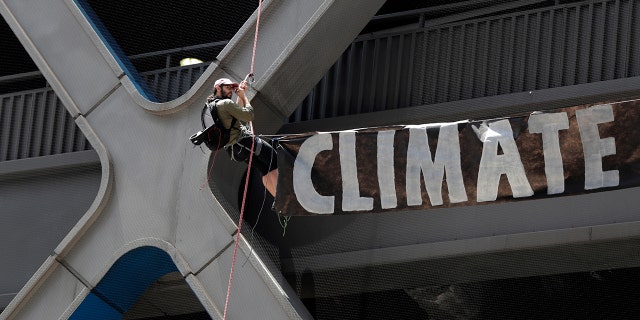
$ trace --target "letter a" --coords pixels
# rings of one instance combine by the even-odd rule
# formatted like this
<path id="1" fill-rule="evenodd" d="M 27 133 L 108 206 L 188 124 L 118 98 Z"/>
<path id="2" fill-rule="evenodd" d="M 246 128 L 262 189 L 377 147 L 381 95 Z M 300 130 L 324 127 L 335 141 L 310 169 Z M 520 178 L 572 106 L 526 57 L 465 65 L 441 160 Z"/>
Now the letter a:
<path id="1" fill-rule="evenodd" d="M 508 120 L 499 120 L 489 124 L 487 129 L 485 122 L 483 125 L 484 132 L 480 132 L 480 139 L 483 143 L 483 150 L 479 168 L 477 188 L 477 202 L 495 201 L 497 198 L 497 194 L 500 178 L 502 174 L 506 174 L 511 187 L 514 198 L 527 197 L 533 195 L 533 191 L 530 186 L 515 142 L 510 124 Z M 502 147 L 503 154 L 498 156 L 498 146 Z"/>

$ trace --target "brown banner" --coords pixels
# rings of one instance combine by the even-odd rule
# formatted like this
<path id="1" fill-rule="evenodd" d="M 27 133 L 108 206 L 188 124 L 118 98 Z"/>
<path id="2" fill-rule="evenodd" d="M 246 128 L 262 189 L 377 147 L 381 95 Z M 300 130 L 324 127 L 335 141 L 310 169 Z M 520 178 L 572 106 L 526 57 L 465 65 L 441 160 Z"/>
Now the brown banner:
<path id="1" fill-rule="evenodd" d="M 561 196 L 631 187 L 640 185 L 640 100 L 579 106 L 492 120 L 419 125 L 370 128 L 333 132 L 323 132 L 286 136 L 278 139 L 278 166 L 279 170 L 275 208 L 283 215 L 337 214 L 416 210 L 438 207 L 451 207 Z"/>

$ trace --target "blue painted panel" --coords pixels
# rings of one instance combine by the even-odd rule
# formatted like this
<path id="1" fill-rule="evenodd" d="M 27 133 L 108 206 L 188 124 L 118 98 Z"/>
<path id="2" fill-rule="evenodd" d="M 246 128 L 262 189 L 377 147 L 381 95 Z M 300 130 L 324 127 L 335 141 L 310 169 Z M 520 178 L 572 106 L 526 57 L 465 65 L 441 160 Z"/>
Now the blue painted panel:
<path id="1" fill-rule="evenodd" d="M 73 0 L 76 4 L 103 42 L 109 51 L 140 93 L 148 100 L 154 102 L 158 102 L 158 101 L 133 65 L 104 25 L 88 3 L 84 0 Z"/>
<path id="2" fill-rule="evenodd" d="M 122 314 L 110 306 L 102 300 L 92 293 L 87 296 L 83 302 L 73 314 L 69 318 L 69 320 L 75 320 L 96 319 L 109 320 L 113 319 L 116 320 L 122 318 Z"/>
<path id="3" fill-rule="evenodd" d="M 155 247 L 146 246 L 133 249 L 117 260 L 87 298 L 80 305 L 70 318 L 75 320 L 86 319 L 96 319 L 97 314 L 102 319 L 118 319 L 132 307 L 149 285 L 162 276 L 178 270 L 168 254 L 162 250 Z M 118 314 L 116 318 L 109 317 L 114 312 Z M 102 317 L 104 311 L 106 316 Z"/>

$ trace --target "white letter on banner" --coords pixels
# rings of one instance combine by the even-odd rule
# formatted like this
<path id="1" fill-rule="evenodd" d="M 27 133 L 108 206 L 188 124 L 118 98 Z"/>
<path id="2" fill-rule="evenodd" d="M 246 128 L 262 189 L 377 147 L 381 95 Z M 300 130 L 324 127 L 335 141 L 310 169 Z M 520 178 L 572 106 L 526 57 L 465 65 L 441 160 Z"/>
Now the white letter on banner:
<path id="1" fill-rule="evenodd" d="M 394 142 L 395 130 L 385 130 L 383 131 L 379 131 L 377 137 L 377 169 L 380 192 L 381 205 L 382 209 L 397 208 L 397 198 L 395 184 L 394 159 Z"/>
<path id="2" fill-rule="evenodd" d="M 294 163 L 293 172 L 293 187 L 298 201 L 304 209 L 311 213 L 324 214 L 330 214 L 334 212 L 334 196 L 323 196 L 316 192 L 312 182 L 311 175 L 313 165 L 317 155 L 322 151 L 333 149 L 333 143 L 331 133 L 320 133 L 312 136 L 302 143 Z"/>
<path id="3" fill-rule="evenodd" d="M 559 136 L 558 131 L 569 129 L 569 120 L 565 111 L 560 113 L 552 113 L 532 114 L 529 119 L 528 123 L 530 133 L 542 133 L 544 161 L 545 165 L 545 171 L 547 183 L 547 195 L 556 194 L 564 192 L 564 177 L 563 162 L 559 142 Z"/>
<path id="4" fill-rule="evenodd" d="M 409 128 L 410 132 L 407 155 L 406 185 L 407 205 L 413 206 L 422 204 L 420 180 L 421 172 L 424 177 L 424 183 L 432 206 L 443 205 L 442 194 L 442 184 L 446 168 L 447 184 L 451 203 L 467 201 L 466 193 L 462 176 L 459 139 L 457 128 L 457 123 L 443 124 L 440 128 L 438 143 L 436 151 L 435 160 L 431 162 L 431 155 L 426 128 Z"/>
<path id="5" fill-rule="evenodd" d="M 460 149 L 458 130 L 458 123 L 450 123 L 440 126 L 439 135 L 435 158 L 435 164 L 442 166 L 446 169 L 446 180 L 448 188 L 450 203 L 456 203 L 463 202 L 468 200 L 464 184 L 461 166 Z"/>
<path id="6" fill-rule="evenodd" d="M 355 137 L 357 132 L 351 131 L 347 131 L 339 133 L 339 149 L 342 178 L 343 197 L 342 204 L 342 211 L 365 211 L 373 209 L 373 198 L 360 196 L 360 192 L 358 178 L 357 174 Z"/>
<path id="7" fill-rule="evenodd" d="M 500 120 L 491 123 L 485 131 L 481 133 L 480 139 L 483 143 L 483 150 L 479 168 L 477 188 L 477 202 L 495 201 L 497 198 L 497 194 L 500 178 L 502 174 L 506 174 L 511 187 L 514 198 L 533 196 L 533 191 L 530 186 L 515 142 L 510 124 L 508 120 Z M 498 146 L 502 147 L 503 154 L 498 156 Z"/>
<path id="8" fill-rule="evenodd" d="M 619 183 L 619 174 L 618 170 L 602 171 L 602 157 L 615 154 L 616 152 L 615 139 L 611 137 L 600 139 L 598 127 L 598 124 L 608 122 L 614 121 L 612 107 L 610 104 L 594 106 L 586 109 L 576 110 L 576 116 L 580 131 L 584 154 L 585 164 L 585 189 L 588 190 L 603 187 L 617 186 Z"/>

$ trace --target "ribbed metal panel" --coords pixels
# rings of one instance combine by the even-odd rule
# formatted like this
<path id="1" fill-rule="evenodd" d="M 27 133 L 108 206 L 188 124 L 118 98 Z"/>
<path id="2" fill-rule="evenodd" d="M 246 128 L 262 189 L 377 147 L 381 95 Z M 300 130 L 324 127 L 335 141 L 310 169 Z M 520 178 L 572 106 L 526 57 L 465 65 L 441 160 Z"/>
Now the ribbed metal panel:
<path id="1" fill-rule="evenodd" d="M 37 90 L 21 92 L 0 96 L 0 161 L 6 161 L 78 151 L 90 150 L 91 146 L 55 94 L 54 90 L 42 88 Z M 144 73 L 142 75 L 159 101 L 170 101 L 180 96 L 190 89 L 207 67 L 208 63 L 193 66 L 168 68 Z"/>
<path id="2" fill-rule="evenodd" d="M 640 75 L 640 0 L 616 0 L 583 2 L 466 21 L 392 34 L 362 37 L 352 44 L 289 119 L 294 122 L 467 99 L 632 77 Z"/>
<path id="3" fill-rule="evenodd" d="M 415 32 L 392 35 L 365 40 L 355 41 L 338 60 L 306 98 L 298 109 L 292 116 L 291 121 L 293 122 L 369 112 L 398 108 L 412 105 L 418 101 L 412 101 L 416 91 L 414 78 L 417 73 L 412 67 L 417 65 L 424 64 L 424 56 L 415 53 L 423 50 L 424 44 L 424 32 Z"/>
<path id="4" fill-rule="evenodd" d="M 437 26 L 381 35 L 366 35 L 355 40 L 290 117 L 289 122 L 297 122 L 489 96 L 640 76 L 640 0 L 610 0 L 558 6 Z M 50 88 L 0 96 L 0 161 L 11 160 L 85 150 L 92 148 Z M 159 101 L 169 101 L 177 98 L 190 89 L 210 63 L 156 70 L 142 73 L 143 78 Z"/>
<path id="5" fill-rule="evenodd" d="M 195 65 L 183 67 L 175 67 L 141 73 L 142 77 L 147 83 L 151 91 L 160 102 L 170 101 L 177 98 L 190 89 L 210 63 L 203 63 Z"/>
<path id="6" fill-rule="evenodd" d="M 0 125 L 0 161 L 6 161 L 78 151 L 90 150 L 91 146 L 55 94 L 51 89 L 36 90 L 0 96 Z"/>

